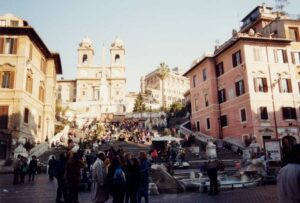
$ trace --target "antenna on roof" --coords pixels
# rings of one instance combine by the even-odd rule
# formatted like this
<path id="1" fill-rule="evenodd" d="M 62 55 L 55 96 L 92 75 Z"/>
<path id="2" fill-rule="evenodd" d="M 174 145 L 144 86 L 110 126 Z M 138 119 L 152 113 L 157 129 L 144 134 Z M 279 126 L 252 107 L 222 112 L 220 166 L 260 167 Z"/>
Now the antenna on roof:
<path id="1" fill-rule="evenodd" d="M 290 3 L 289 0 L 275 0 L 275 6 L 277 11 L 279 15 L 286 14 L 286 12 L 284 10 L 285 7 Z"/>

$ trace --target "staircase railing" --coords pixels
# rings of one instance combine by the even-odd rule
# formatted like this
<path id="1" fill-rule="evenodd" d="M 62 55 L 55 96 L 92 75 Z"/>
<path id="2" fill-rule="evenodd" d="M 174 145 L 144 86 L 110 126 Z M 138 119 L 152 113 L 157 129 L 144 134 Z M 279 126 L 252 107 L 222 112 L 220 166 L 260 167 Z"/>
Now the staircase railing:
<path id="1" fill-rule="evenodd" d="M 44 153 L 49 149 L 48 144 L 49 143 L 42 143 L 35 146 L 35 147 L 30 150 L 29 155 L 30 157 L 34 156 L 38 157 Z"/>
<path id="2" fill-rule="evenodd" d="M 185 135 L 191 135 L 191 134 L 195 135 L 195 138 L 202 142 L 207 143 L 209 141 L 213 141 L 214 139 L 213 137 L 205 134 L 201 132 L 194 132 L 191 130 L 185 127 L 190 121 L 185 121 L 187 122 L 182 123 L 179 128 L 181 133 Z"/>

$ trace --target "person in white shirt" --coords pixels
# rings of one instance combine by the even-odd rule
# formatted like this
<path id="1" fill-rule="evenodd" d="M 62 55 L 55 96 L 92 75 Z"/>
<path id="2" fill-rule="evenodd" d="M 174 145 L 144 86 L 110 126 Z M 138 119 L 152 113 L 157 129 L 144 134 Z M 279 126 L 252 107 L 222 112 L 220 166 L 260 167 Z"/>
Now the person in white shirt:
<path id="1" fill-rule="evenodd" d="M 298 145 L 294 145 L 290 155 L 289 156 L 288 164 L 282 168 L 281 169 L 277 177 L 277 191 L 278 195 L 279 203 L 299 203 L 300 201 L 300 144 L 296 144 Z"/>

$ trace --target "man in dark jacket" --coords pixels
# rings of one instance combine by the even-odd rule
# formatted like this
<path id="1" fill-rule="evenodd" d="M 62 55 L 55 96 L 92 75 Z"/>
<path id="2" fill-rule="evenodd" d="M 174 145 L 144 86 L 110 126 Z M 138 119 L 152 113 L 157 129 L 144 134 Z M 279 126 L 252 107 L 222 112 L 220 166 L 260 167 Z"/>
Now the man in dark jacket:
<path id="1" fill-rule="evenodd" d="M 147 160 L 147 156 L 146 152 L 142 151 L 141 153 L 140 151 L 140 190 L 138 196 L 138 202 L 140 203 L 143 196 L 145 199 L 145 203 L 148 203 L 149 201 L 148 188 L 149 190 L 149 172 L 151 165 L 148 159 Z"/>
<path id="2" fill-rule="evenodd" d="M 66 183 L 64 177 L 66 161 L 66 157 L 64 153 L 60 154 L 59 160 L 56 163 L 54 171 L 54 175 L 57 180 L 58 185 L 56 197 L 56 203 L 61 203 L 61 197 L 63 196 L 65 203 L 67 200 L 67 192 Z"/>
<path id="3" fill-rule="evenodd" d="M 37 161 L 36 156 L 32 156 L 32 159 L 29 164 L 28 173 L 29 178 L 28 181 L 31 182 L 29 181 L 34 181 L 35 174 L 37 170 Z"/>
<path id="4" fill-rule="evenodd" d="M 48 162 L 49 168 L 48 166 L 49 181 L 53 181 L 54 177 L 54 171 L 56 163 L 55 156 L 52 156 L 50 160 Z"/>
<path id="5" fill-rule="evenodd" d="M 210 180 L 210 184 L 209 195 L 217 195 L 218 193 L 218 181 L 217 176 L 219 168 L 218 160 L 209 160 L 206 167 L 207 169 L 207 174 Z"/>
<path id="6" fill-rule="evenodd" d="M 79 149 L 74 155 L 73 157 L 69 158 L 66 165 L 65 174 L 67 186 L 68 194 L 67 202 L 70 203 L 77 203 L 78 201 L 78 196 L 80 185 L 80 180 L 81 174 L 80 172 L 84 165 L 82 161 L 83 154 Z"/>

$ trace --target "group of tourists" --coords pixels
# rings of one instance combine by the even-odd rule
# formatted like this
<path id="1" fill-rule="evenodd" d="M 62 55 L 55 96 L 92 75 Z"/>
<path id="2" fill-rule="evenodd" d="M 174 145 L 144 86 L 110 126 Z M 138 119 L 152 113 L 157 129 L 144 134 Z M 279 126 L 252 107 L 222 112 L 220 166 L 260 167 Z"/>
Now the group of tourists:
<path id="1" fill-rule="evenodd" d="M 99 203 L 105 202 L 111 197 L 114 203 L 120 203 L 127 202 L 134 203 L 141 202 L 142 198 L 144 198 L 145 202 L 149 202 L 148 193 L 150 162 L 147 157 L 147 152 L 141 151 L 137 157 L 129 153 L 125 153 L 121 148 L 117 150 L 112 147 L 109 150 L 89 153 L 84 154 L 84 149 L 76 149 L 72 140 L 68 140 L 68 150 L 64 153 L 61 154 L 57 161 L 54 156 L 48 161 L 49 166 L 48 168 L 49 178 L 50 182 L 54 176 L 58 183 L 56 202 L 78 203 L 78 194 L 82 184 L 87 182 L 83 178 L 85 173 L 90 174 L 90 178 L 88 176 L 89 188 L 91 191 L 91 198 L 92 202 Z"/>
<path id="2" fill-rule="evenodd" d="M 21 184 L 25 182 L 25 176 L 28 175 L 28 182 L 34 181 L 35 174 L 37 173 L 37 160 L 36 156 L 32 156 L 32 159 L 31 159 L 28 164 L 28 159 L 25 157 L 21 155 L 17 155 L 17 160 L 14 166 L 14 175 L 13 184 Z"/>

